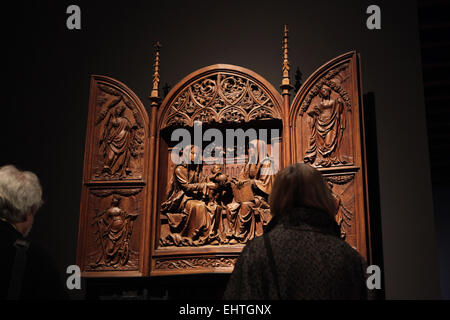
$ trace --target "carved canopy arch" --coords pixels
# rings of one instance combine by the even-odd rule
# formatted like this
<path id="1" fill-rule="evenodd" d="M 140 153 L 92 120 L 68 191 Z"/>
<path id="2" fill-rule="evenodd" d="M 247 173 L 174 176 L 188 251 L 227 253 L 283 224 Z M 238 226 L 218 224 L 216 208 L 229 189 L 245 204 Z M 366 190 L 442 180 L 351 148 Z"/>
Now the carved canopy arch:
<path id="1" fill-rule="evenodd" d="M 253 120 L 276 119 L 282 119 L 281 109 L 282 103 L 281 97 L 277 90 L 261 76 L 248 69 L 236 66 L 224 64 L 217 64 L 200 69 L 192 73 L 180 81 L 169 93 L 162 103 L 159 113 L 158 128 L 162 129 L 172 126 L 193 126 L 194 121 L 200 121 L 204 123 L 236 123 L 249 122 Z"/>

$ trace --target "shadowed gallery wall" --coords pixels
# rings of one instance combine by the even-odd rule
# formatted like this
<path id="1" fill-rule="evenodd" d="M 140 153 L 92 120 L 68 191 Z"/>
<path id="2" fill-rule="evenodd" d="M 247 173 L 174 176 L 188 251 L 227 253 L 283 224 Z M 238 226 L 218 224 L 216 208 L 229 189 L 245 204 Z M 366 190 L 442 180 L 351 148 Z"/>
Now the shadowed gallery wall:
<path id="1" fill-rule="evenodd" d="M 187 74 L 207 65 L 225 63 L 246 67 L 260 74 L 277 88 L 281 80 L 281 41 L 283 24 L 289 24 L 290 45 L 291 80 L 298 65 L 305 78 L 326 61 L 350 50 L 357 50 L 361 55 L 363 93 L 372 92 L 375 98 L 376 120 L 376 138 L 378 158 L 381 240 L 384 265 L 385 296 L 389 299 L 418 298 L 439 298 L 439 278 L 437 266 L 432 197 L 417 23 L 416 3 L 412 1 L 378 2 L 382 13 L 382 30 L 367 30 L 366 25 L 368 1 L 284 1 L 212 1 L 129 2 L 118 5 L 107 2 L 77 2 L 81 9 L 82 30 L 66 29 L 66 9 L 71 3 L 63 1 L 59 3 L 34 3 L 11 8 L 8 14 L 11 19 L 4 30 L 8 60 L 4 61 L 8 82 L 7 89 L 3 91 L 2 140 L 0 164 L 11 163 L 36 172 L 42 180 L 46 202 L 36 220 L 31 239 L 44 245 L 53 256 L 63 276 L 67 266 L 75 263 L 76 247 L 90 75 L 95 74 L 110 76 L 126 84 L 136 93 L 147 107 L 152 80 L 153 42 L 161 40 L 161 83 L 173 86 Z"/>

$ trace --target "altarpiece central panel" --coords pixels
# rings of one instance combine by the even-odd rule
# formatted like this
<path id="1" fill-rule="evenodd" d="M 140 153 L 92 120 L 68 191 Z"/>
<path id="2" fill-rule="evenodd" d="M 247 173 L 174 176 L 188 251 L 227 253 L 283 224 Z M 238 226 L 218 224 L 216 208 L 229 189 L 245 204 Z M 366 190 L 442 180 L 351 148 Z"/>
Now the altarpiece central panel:
<path id="1" fill-rule="evenodd" d="M 168 186 L 167 190 L 159 190 L 157 208 L 158 215 L 154 221 L 156 233 L 153 274 L 165 274 L 175 272 L 208 272 L 227 271 L 232 267 L 245 243 L 256 236 L 262 235 L 264 226 L 270 221 L 271 217 L 268 201 L 275 173 L 280 165 L 279 157 L 282 146 L 281 96 L 258 75 L 244 68 L 228 65 L 216 65 L 199 70 L 183 80 L 181 85 L 166 98 L 161 107 L 159 129 L 160 136 L 159 153 L 159 178 L 162 184 Z M 179 143 L 173 139 L 181 127 L 191 139 Z"/>

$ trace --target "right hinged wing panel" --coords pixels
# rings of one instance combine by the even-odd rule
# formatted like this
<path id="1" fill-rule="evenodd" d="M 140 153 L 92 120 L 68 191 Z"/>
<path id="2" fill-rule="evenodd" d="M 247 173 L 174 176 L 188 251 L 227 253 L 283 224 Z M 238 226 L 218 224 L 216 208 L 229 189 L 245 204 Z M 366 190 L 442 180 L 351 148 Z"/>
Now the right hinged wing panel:
<path id="1" fill-rule="evenodd" d="M 336 216 L 336 220 L 341 228 L 341 236 L 364 257 L 370 260 L 370 250 L 368 220 L 368 201 L 366 191 L 366 184 L 364 134 L 361 99 L 358 56 L 354 51 L 342 55 L 329 61 L 318 69 L 305 81 L 292 102 L 289 121 L 291 130 L 293 162 L 301 162 L 308 163 L 322 172 L 339 206 Z"/>

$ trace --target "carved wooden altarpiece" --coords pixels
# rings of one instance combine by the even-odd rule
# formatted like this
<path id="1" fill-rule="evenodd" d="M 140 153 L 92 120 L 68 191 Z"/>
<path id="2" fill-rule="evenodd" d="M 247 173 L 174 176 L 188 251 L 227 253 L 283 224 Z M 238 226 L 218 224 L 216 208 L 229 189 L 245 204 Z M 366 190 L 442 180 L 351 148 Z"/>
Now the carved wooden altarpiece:
<path id="1" fill-rule="evenodd" d="M 122 83 L 104 76 L 92 76 L 86 144 L 77 259 L 85 277 L 118 276 L 145 276 L 202 273 L 229 273 L 247 241 L 262 234 L 263 227 L 272 219 L 267 199 L 272 181 L 259 175 L 259 170 L 300 162 L 308 163 L 322 172 L 339 206 L 335 219 L 341 227 L 341 236 L 370 262 L 370 252 L 362 112 L 358 54 L 351 51 L 326 63 L 307 79 L 291 102 L 287 48 L 287 32 L 285 28 L 283 52 L 283 75 L 280 93 L 261 76 L 245 68 L 223 64 L 212 65 L 193 72 L 175 85 L 162 102 L 159 98 L 159 46 L 157 46 L 149 115 L 136 95 Z M 208 128 L 224 134 L 229 129 L 256 129 L 257 139 L 249 138 L 235 147 L 231 163 L 214 164 L 209 161 L 230 150 L 215 149 L 202 164 L 173 163 L 181 158 L 195 160 L 199 152 L 215 146 L 210 140 L 195 148 L 189 144 L 181 148 L 173 138 L 174 131 L 182 128 L 194 135 L 200 123 L 204 134 Z M 264 150 L 262 158 L 255 164 L 250 164 L 251 150 Z M 277 149 L 281 156 L 277 166 L 274 160 Z M 271 133 L 262 139 L 261 128 Z"/>

